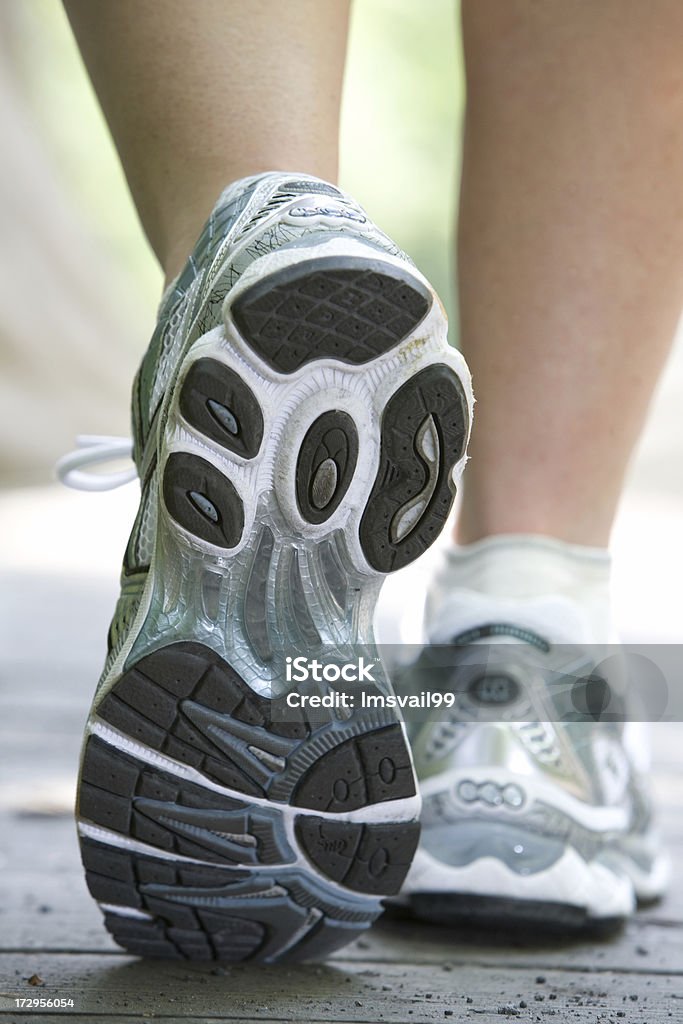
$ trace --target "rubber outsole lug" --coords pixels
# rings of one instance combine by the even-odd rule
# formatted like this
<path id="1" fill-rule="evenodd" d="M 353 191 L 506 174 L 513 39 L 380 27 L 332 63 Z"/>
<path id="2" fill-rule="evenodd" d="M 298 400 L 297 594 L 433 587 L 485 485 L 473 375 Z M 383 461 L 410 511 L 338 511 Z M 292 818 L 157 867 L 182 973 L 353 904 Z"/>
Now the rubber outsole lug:
<path id="1" fill-rule="evenodd" d="M 232 314 L 237 327 L 253 349 L 271 368 L 286 374 L 292 373 L 314 359 L 331 358 L 356 365 L 365 363 L 390 350 L 411 333 L 425 317 L 432 303 L 431 293 L 408 268 L 397 267 L 385 260 L 362 259 L 358 257 L 332 256 L 302 262 L 274 273 L 249 287 L 232 303 Z"/>
<path id="2" fill-rule="evenodd" d="M 466 399 L 459 379 L 453 370 L 445 364 L 435 364 L 419 372 L 396 391 L 387 404 L 382 418 L 380 460 L 378 471 L 360 525 L 361 545 L 369 564 L 378 571 L 386 573 L 400 569 L 420 556 L 436 540 L 448 517 L 455 497 L 455 489 L 451 480 L 451 469 L 463 458 L 468 432 L 468 415 Z"/>
<path id="3" fill-rule="evenodd" d="M 347 491 L 356 467 L 359 446 L 357 429 L 351 416 L 341 410 L 330 410 L 319 417 L 308 430 L 301 445 L 296 470 L 296 491 L 298 507 L 303 518 L 312 524 L 319 524 L 328 520 L 340 504 Z"/>
<path id="4" fill-rule="evenodd" d="M 179 406 L 180 412 L 191 426 L 220 446 L 246 459 L 254 458 L 258 453 L 262 442 L 264 425 L 262 412 L 255 395 L 236 371 L 215 359 L 202 358 L 192 363 L 180 389 Z"/>
<path id="5" fill-rule="evenodd" d="M 163 491 L 165 504 L 170 514 L 179 525 L 198 538 L 217 547 L 227 549 L 234 548 L 240 541 L 244 527 L 244 511 L 242 502 L 233 484 L 209 462 L 194 454 L 183 452 L 174 452 L 169 455 L 163 470 Z"/>
<path id="6" fill-rule="evenodd" d="M 354 810 L 369 803 L 415 796 L 415 786 L 411 761 L 400 726 L 394 725 L 346 741 L 323 754 L 302 777 L 292 797 L 292 803 L 299 807 L 328 812 L 340 812 Z"/>
<path id="7" fill-rule="evenodd" d="M 347 823 L 312 817 L 300 817 L 295 824 L 300 843 L 310 860 L 327 876 L 358 891 L 382 895 L 397 893 L 412 861 L 419 839 L 419 823 L 405 824 L 400 830 L 394 825 Z"/>

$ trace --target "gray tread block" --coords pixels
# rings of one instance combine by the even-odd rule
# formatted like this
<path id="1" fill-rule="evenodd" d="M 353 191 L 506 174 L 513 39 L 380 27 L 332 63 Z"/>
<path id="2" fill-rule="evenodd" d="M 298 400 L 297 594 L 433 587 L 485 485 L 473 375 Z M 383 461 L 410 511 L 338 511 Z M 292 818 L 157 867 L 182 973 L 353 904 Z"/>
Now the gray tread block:
<path id="1" fill-rule="evenodd" d="M 419 282 L 408 267 L 396 267 L 385 260 L 335 256 L 306 261 L 271 275 L 253 285 L 237 298 L 232 307 L 234 322 L 256 353 L 272 368 L 282 373 L 292 373 L 313 359 L 330 358 L 353 364 L 363 364 L 390 350 L 414 330 L 430 310 L 432 299 L 429 290 Z"/>

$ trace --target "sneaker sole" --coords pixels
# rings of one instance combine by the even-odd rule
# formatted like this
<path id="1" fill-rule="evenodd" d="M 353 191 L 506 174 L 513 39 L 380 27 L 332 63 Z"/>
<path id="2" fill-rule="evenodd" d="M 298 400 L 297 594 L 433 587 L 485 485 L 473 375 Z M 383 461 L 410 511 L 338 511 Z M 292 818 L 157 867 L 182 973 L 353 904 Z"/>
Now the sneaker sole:
<path id="1" fill-rule="evenodd" d="M 373 611 L 383 575 L 416 559 L 437 537 L 453 504 L 453 472 L 463 466 L 473 400 L 462 357 L 447 347 L 444 314 L 422 277 L 397 260 L 368 256 L 368 247 L 341 240 L 315 249 L 280 250 L 249 268 L 225 301 L 224 324 L 198 339 L 185 358 L 168 405 L 159 452 L 158 526 L 149 578 L 127 648 L 95 698 L 84 741 L 77 813 L 86 880 L 116 941 L 132 953 L 149 956 L 229 961 L 318 958 L 349 941 L 380 914 L 382 897 L 398 893 L 418 843 L 419 802 L 404 728 L 392 710 L 291 710 L 270 681 L 283 652 L 364 652 L 367 661 L 379 662 L 371 632 Z M 377 691 L 392 692 L 380 673 Z"/>

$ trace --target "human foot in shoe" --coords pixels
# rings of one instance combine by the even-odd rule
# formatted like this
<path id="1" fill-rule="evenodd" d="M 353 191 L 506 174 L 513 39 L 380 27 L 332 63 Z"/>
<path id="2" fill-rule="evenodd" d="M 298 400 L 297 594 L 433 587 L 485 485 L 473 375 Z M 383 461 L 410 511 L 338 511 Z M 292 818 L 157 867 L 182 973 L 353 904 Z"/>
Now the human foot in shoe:
<path id="1" fill-rule="evenodd" d="M 418 841 L 419 802 L 403 726 L 393 712 L 287 708 L 282 659 L 289 652 L 338 660 L 350 651 L 378 664 L 372 629 L 373 608 L 384 575 L 411 562 L 436 539 L 449 513 L 469 434 L 472 394 L 465 362 L 447 343 L 444 311 L 426 280 L 351 198 L 330 185 L 305 175 L 268 174 L 233 184 L 220 198 L 186 267 L 165 295 L 156 330 L 133 387 L 134 455 L 142 486 L 141 503 L 125 556 L 121 593 L 110 631 L 110 650 L 87 725 L 79 783 L 78 828 L 88 884 L 116 941 L 135 954 L 230 961 L 316 958 L 349 941 L 381 912 L 381 898 L 399 891 Z M 377 668 L 375 685 L 386 692 L 390 686 Z"/>

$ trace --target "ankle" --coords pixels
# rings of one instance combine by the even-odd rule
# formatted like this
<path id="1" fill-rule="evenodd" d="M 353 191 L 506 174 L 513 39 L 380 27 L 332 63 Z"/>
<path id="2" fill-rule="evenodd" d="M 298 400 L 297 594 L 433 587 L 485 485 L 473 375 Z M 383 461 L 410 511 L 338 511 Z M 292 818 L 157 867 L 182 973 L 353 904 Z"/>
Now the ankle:
<path id="1" fill-rule="evenodd" d="M 446 629 L 450 618 L 460 618 L 466 608 L 468 619 L 475 609 L 500 609 L 500 613 L 523 615 L 533 607 L 535 618 L 547 606 L 550 618 L 564 617 L 569 625 L 566 641 L 590 639 L 608 643 L 612 635 L 610 608 L 610 555 L 605 548 L 566 543 L 554 538 L 529 534 L 509 534 L 489 537 L 471 544 L 451 547 L 445 552 L 442 565 L 431 585 L 427 601 L 427 623 L 432 637 Z M 572 623 L 575 619 L 582 619 L 581 629 Z"/>

